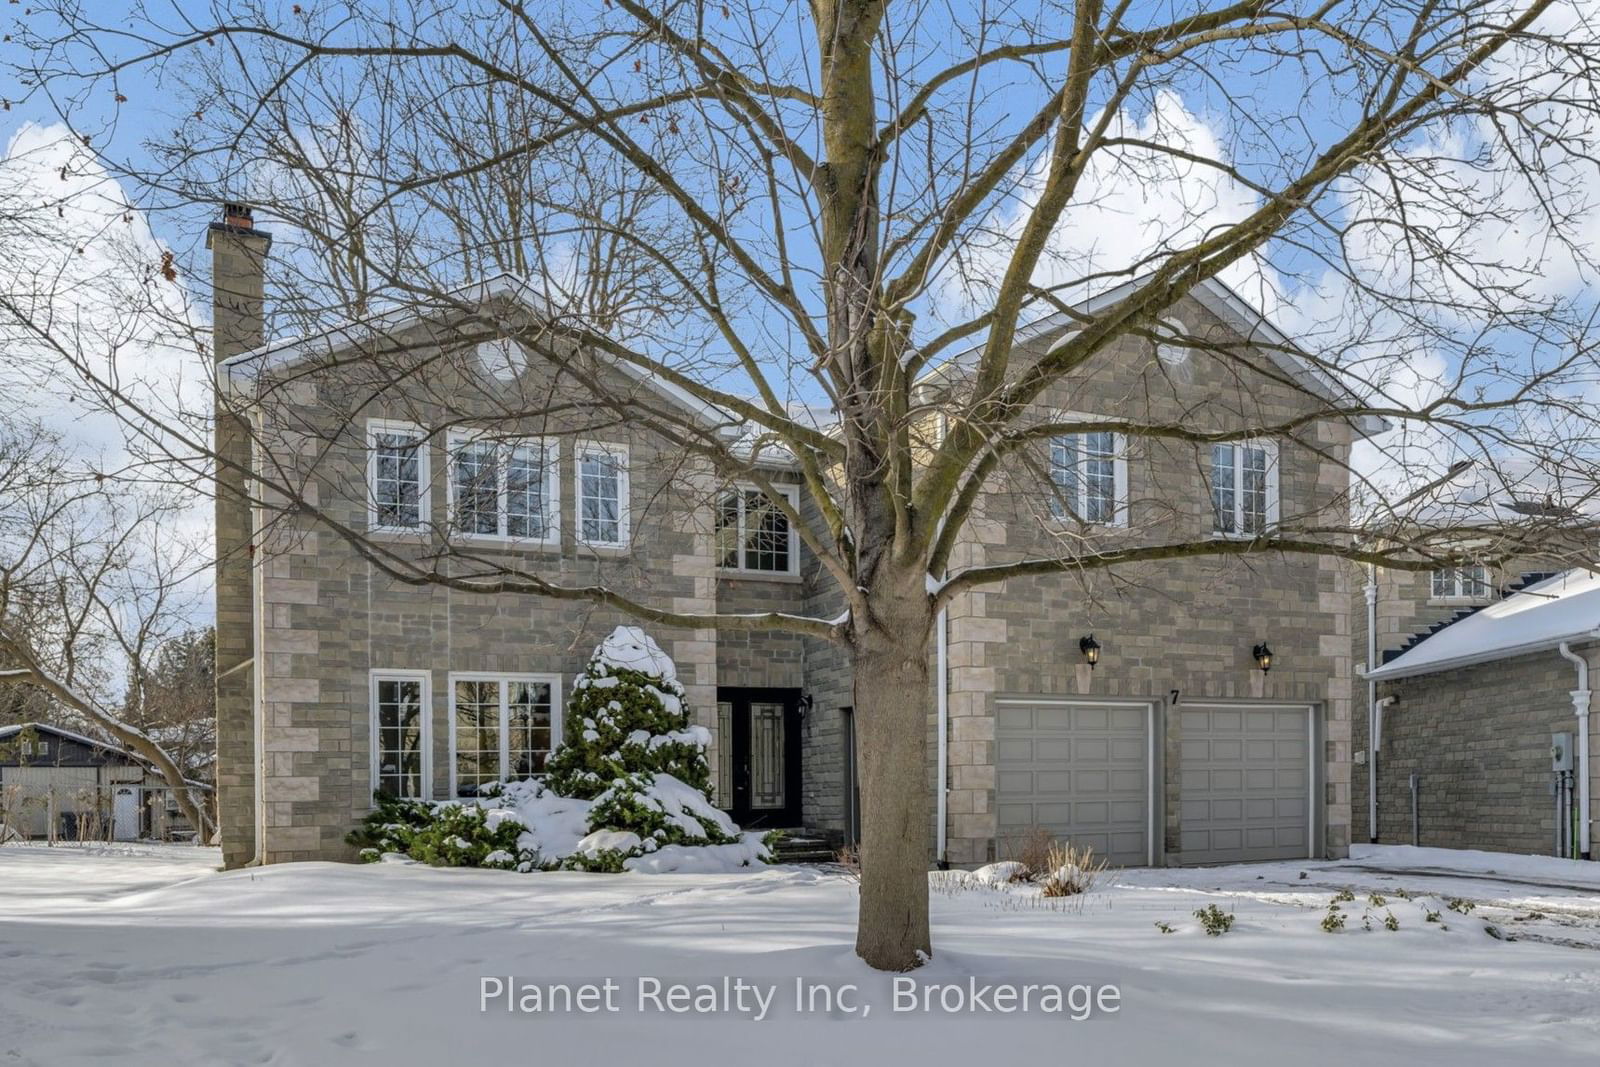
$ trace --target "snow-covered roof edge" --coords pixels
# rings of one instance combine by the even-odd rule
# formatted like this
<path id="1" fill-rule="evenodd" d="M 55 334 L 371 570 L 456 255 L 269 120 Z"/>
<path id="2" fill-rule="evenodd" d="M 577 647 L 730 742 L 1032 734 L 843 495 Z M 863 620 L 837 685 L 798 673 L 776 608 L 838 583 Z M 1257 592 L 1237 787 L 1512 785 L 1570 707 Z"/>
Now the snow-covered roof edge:
<path id="1" fill-rule="evenodd" d="M 1309 356 L 1257 308 L 1220 279 L 1212 277 L 1197 283 L 1188 294 L 1249 342 L 1258 339 L 1267 345 L 1270 359 L 1312 393 L 1331 402 L 1358 406 L 1363 402 L 1350 389 L 1309 360 Z M 1017 328 L 1015 342 L 1021 344 L 1068 328 L 1078 320 L 1066 311 L 1057 311 Z M 1097 296 L 1086 298 L 1071 309 L 1079 316 L 1090 316 L 1134 292 L 1148 280 L 1148 275 L 1128 281 Z M 926 371 L 920 381 L 925 382 L 951 369 L 969 364 L 983 346 L 976 346 Z M 1391 423 L 1379 416 L 1362 415 L 1350 421 L 1362 436 L 1371 436 L 1391 429 Z"/>
<path id="2" fill-rule="evenodd" d="M 226 359 L 219 364 L 219 385 L 227 394 L 245 398 L 253 397 L 255 383 L 263 373 L 291 367 L 313 357 L 325 357 L 364 341 L 419 326 L 432 319 L 430 315 L 402 306 L 364 318 L 347 320 L 310 337 L 281 339 Z M 535 315 L 549 316 L 549 306 L 526 279 L 504 272 L 487 279 L 463 285 L 447 294 L 453 300 L 480 306 L 497 299 L 509 299 Z M 739 431 L 733 414 L 626 360 L 608 356 L 608 361 L 617 369 L 708 422 L 725 427 L 731 436 Z"/>
<path id="3" fill-rule="evenodd" d="M 15 736 L 26 730 L 51 734 L 60 738 L 72 740 L 93 748 L 121 753 L 136 761 L 143 763 L 142 759 L 116 742 L 98 740 L 48 723 L 30 722 L 0 728 L 0 741 Z"/>
<path id="4" fill-rule="evenodd" d="M 1564 642 L 1600 640 L 1600 576 L 1579 568 L 1560 573 L 1522 589 L 1430 635 L 1390 662 L 1362 674 L 1367 680 L 1384 681 L 1432 674 L 1556 648 Z"/>

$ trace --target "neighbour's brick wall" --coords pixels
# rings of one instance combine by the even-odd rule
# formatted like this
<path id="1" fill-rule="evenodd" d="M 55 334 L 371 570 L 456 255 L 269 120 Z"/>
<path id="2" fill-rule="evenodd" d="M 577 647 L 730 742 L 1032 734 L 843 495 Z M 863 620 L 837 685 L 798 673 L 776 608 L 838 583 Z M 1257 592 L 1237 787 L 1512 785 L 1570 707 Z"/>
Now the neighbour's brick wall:
<path id="1" fill-rule="evenodd" d="M 1379 697 L 1396 696 L 1398 701 L 1385 710 L 1378 766 L 1379 832 L 1383 844 L 1410 844 L 1412 839 L 1409 775 L 1419 773 L 1418 842 L 1424 846 L 1548 855 L 1555 845 L 1550 746 L 1552 732 L 1577 732 L 1569 691 L 1575 686 L 1576 667 L 1553 650 L 1379 685 Z M 1583 650 L 1593 666 L 1600 662 L 1600 648 Z M 1591 741 L 1591 758 L 1600 760 L 1600 746 Z"/>
<path id="2" fill-rule="evenodd" d="M 1377 569 L 1377 600 L 1376 604 L 1377 666 L 1384 662 L 1384 652 L 1398 650 L 1436 624 L 1449 621 L 1462 612 L 1481 607 L 1500 598 L 1500 591 L 1518 582 L 1524 574 L 1564 570 L 1562 563 L 1530 556 L 1490 570 L 1491 597 L 1473 600 L 1433 598 L 1430 571 L 1404 571 L 1387 568 Z M 1352 593 L 1352 622 L 1354 633 L 1354 654 L 1357 664 L 1364 664 L 1368 656 L 1368 607 L 1365 590 L 1371 576 L 1368 568 L 1352 565 L 1348 577 Z M 1353 766 L 1352 799 L 1354 841 L 1370 841 L 1368 769 L 1363 763 Z M 1352 737 L 1355 752 L 1363 754 L 1368 745 L 1369 704 L 1367 683 L 1360 676 L 1356 678 Z"/>

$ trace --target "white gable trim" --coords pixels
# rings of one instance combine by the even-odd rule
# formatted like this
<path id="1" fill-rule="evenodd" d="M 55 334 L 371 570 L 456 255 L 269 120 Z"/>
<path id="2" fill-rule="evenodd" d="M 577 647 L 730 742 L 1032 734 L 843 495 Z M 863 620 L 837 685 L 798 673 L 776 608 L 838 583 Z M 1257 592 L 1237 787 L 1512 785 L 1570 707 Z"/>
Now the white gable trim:
<path id="1" fill-rule="evenodd" d="M 244 399 L 253 399 L 257 382 L 264 373 L 286 369 L 313 358 L 326 358 L 355 345 L 424 325 L 432 318 L 409 307 L 399 307 L 362 319 L 346 321 L 317 335 L 273 342 L 223 361 L 218 366 L 219 386 L 225 394 Z M 638 365 L 620 358 L 604 356 L 612 366 L 706 422 L 723 428 L 723 434 L 730 437 L 739 434 L 738 421 L 729 413 Z M 508 299 L 535 315 L 549 317 L 550 307 L 526 280 L 504 272 L 486 280 L 465 285 L 447 294 L 452 300 L 478 308 L 499 299 Z"/>

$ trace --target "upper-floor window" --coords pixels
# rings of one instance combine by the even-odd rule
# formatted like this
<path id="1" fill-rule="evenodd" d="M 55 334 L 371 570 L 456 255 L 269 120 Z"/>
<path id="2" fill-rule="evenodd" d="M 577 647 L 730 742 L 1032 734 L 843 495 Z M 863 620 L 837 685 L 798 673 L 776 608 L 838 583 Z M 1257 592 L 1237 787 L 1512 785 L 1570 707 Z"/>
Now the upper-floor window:
<path id="1" fill-rule="evenodd" d="M 578 447 L 576 459 L 576 513 L 577 539 L 584 544 L 600 547 L 626 547 L 629 535 L 629 505 L 628 454 L 625 446 L 589 444 Z"/>
<path id="2" fill-rule="evenodd" d="M 727 490 L 718 501 L 716 512 L 716 548 L 719 566 L 722 570 L 768 574 L 798 574 L 798 557 L 788 516 L 760 489 L 741 486 Z M 797 493 L 792 487 L 777 487 L 791 508 L 797 507 Z"/>
<path id="3" fill-rule="evenodd" d="M 429 483 L 428 452 L 425 432 L 414 424 L 386 420 L 370 420 L 367 427 L 368 460 L 369 526 L 375 529 L 397 531 L 417 531 L 427 523 L 429 516 L 427 487 Z"/>
<path id="4" fill-rule="evenodd" d="M 453 795 L 460 797 L 476 796 L 489 783 L 524 780 L 544 772 L 546 762 L 561 733 L 557 677 L 544 675 L 453 674 L 452 680 L 451 741 L 451 774 Z"/>
<path id="5" fill-rule="evenodd" d="M 1253 536 L 1267 531 L 1278 522 L 1279 498 L 1277 450 L 1274 443 L 1263 440 L 1213 445 L 1211 452 L 1211 492 L 1214 530 L 1219 533 L 1240 536 Z"/>
<path id="6" fill-rule="evenodd" d="M 1437 599 L 1486 599 L 1491 595 L 1487 567 L 1481 564 L 1464 567 L 1438 569 L 1432 572 L 1431 578 L 1432 598 Z"/>
<path id="7" fill-rule="evenodd" d="M 449 485 L 453 531 L 471 536 L 494 537 L 553 544 L 559 542 L 558 444 L 534 439 L 498 439 L 458 432 L 451 437 Z"/>
<path id="8" fill-rule="evenodd" d="M 1121 525 L 1126 523 L 1126 468 L 1122 435 L 1109 431 L 1095 431 L 1054 437 L 1050 443 L 1049 472 L 1053 488 L 1050 500 L 1051 515 L 1059 519 L 1071 518 L 1091 523 Z"/>

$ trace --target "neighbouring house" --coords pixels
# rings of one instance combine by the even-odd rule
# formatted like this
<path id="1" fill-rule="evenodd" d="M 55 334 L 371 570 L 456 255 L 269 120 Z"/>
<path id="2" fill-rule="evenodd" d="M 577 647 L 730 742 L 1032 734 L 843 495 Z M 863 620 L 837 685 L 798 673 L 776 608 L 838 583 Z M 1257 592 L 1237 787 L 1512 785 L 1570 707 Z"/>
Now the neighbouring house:
<path id="1" fill-rule="evenodd" d="M 1589 856 L 1592 833 L 1591 799 L 1597 787 L 1596 741 L 1590 728 L 1590 668 L 1600 664 L 1600 576 L 1582 568 L 1551 575 L 1529 574 L 1506 585 L 1509 573 L 1471 567 L 1413 580 L 1430 582 L 1428 601 L 1410 618 L 1429 627 L 1420 631 L 1380 626 L 1382 663 L 1364 676 L 1376 684 L 1377 838 L 1384 842 L 1498 851 Z M 1359 742 L 1365 746 L 1365 722 L 1358 724 Z M 1366 800 L 1365 767 L 1360 795 Z"/>
<path id="2" fill-rule="evenodd" d="M 574 349 L 567 364 L 528 358 L 505 334 L 539 323 L 542 306 L 523 282 L 503 275 L 462 289 L 436 309 L 370 316 L 315 338 L 266 342 L 263 293 L 270 239 L 237 204 L 207 234 L 213 255 L 223 491 L 217 495 L 218 806 L 226 864 L 350 857 L 344 834 L 371 809 L 373 790 L 434 799 L 466 795 L 499 778 L 537 774 L 560 737 L 566 688 L 597 640 L 626 617 L 590 603 L 452 589 L 448 542 L 561 586 L 597 583 L 684 611 L 780 611 L 835 618 L 842 605 L 802 539 L 756 487 L 723 481 L 705 460 L 623 415 L 629 406 L 668 413 L 685 431 L 739 439 L 739 421 L 625 362 Z M 1115 864 L 1201 863 L 1346 854 L 1351 826 L 1352 588 L 1349 566 L 1310 554 L 1154 562 L 1109 572 L 1020 579 L 956 598 L 940 624 L 929 704 L 930 857 L 968 865 L 1006 854 L 1035 826 L 1091 844 Z M 1123 544 L 1178 537 L 1248 539 L 1276 524 L 1345 525 L 1350 444 L 1383 424 L 1312 417 L 1294 438 L 1199 443 L 1176 436 L 1131 439 L 1116 430 L 1040 438 L 1034 454 L 1015 453 L 961 536 L 954 566 L 999 562 L 1085 542 Z M 818 638 L 650 627 L 677 665 L 696 715 L 712 732 L 718 803 L 745 825 L 804 829 L 848 841 L 859 831 L 851 676 L 841 651 Z M 1343 395 L 1235 292 L 1208 281 L 1163 326 L 1171 343 L 1126 338 L 1089 373 L 1062 381 L 1037 405 L 1037 418 L 1102 418 L 1120 412 L 1212 430 L 1293 423 Z M 817 510 L 785 454 L 762 451 L 750 463 L 810 521 Z M 373 564 L 360 538 L 444 580 L 399 582 Z M 1053 315 L 1027 329 L 1023 351 L 1040 354 L 1074 329 L 1071 316 Z M 919 385 L 930 411 L 970 368 L 957 358 Z M 281 510 L 249 470 L 293 487 L 305 506 Z M 619 399 L 612 412 L 593 414 L 596 389 Z"/>
<path id="3" fill-rule="evenodd" d="M 167 784 L 144 761 L 119 746 L 45 723 L 29 723 L 0 728 L 0 842 L 13 834 L 24 837 L 66 840 L 129 840 L 167 837 L 177 828 L 175 805 L 169 805 Z"/>

